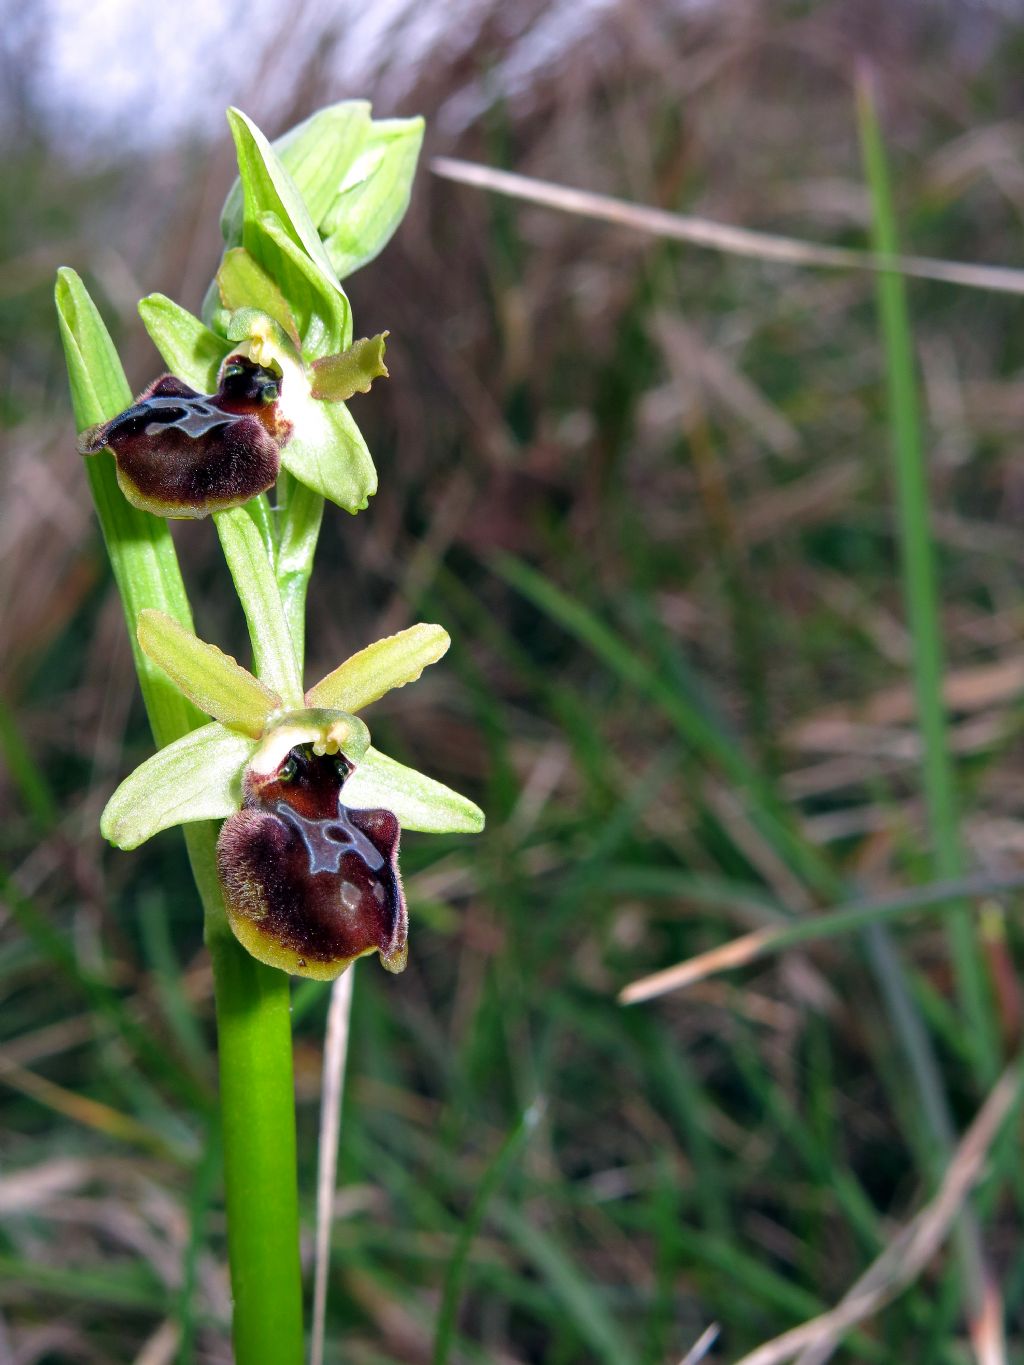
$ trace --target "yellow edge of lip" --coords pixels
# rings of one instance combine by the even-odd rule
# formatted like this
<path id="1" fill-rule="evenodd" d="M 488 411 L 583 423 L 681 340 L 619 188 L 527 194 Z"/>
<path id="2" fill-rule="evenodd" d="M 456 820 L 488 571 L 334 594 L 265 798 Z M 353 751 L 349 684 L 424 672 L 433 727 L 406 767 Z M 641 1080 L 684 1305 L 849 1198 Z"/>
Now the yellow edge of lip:
<path id="1" fill-rule="evenodd" d="M 329 962 L 306 958 L 296 951 L 278 944 L 252 921 L 232 913 L 229 908 L 228 915 L 230 926 L 236 938 L 251 955 L 264 964 L 292 974 L 311 979 L 326 981 L 334 980 L 351 965 L 355 958 L 350 958 Z M 378 950 L 372 947 L 357 956 L 367 956 Z"/>

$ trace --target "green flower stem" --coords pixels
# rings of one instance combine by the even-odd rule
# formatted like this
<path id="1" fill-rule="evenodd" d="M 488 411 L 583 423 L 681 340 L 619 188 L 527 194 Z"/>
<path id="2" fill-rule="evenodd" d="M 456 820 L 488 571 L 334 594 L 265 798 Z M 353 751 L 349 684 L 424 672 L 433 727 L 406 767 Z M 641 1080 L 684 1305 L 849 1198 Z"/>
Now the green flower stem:
<path id="1" fill-rule="evenodd" d="M 303 1358 L 303 1304 L 298 1242 L 299 1225 L 289 977 L 251 957 L 233 938 L 225 918 L 215 860 L 216 824 L 185 826 L 189 858 L 205 911 L 205 939 L 213 967 L 218 1030 L 220 1090 L 230 1273 L 234 1303 L 233 1342 L 237 1365 L 301 1365 Z"/>
<path id="2" fill-rule="evenodd" d="M 260 527 L 248 507 L 240 507 L 214 514 L 214 518 L 227 564 L 246 617 L 253 649 L 255 674 L 260 680 L 279 694 L 288 708 L 302 708 L 303 690 L 299 658 L 283 607 L 275 573 Z"/>
<path id="3" fill-rule="evenodd" d="M 300 482 L 283 469 L 277 487 L 281 508 L 276 567 L 277 581 L 288 625 L 298 659 L 304 659 L 306 597 L 324 510 L 324 497 Z"/>
<path id="4" fill-rule="evenodd" d="M 301 1274 L 299 1257 L 294 1100 L 288 978 L 256 962 L 235 942 L 228 929 L 215 869 L 215 825 L 193 825 L 186 830 L 186 843 L 205 913 L 205 931 L 215 978 L 229 1255 L 235 1303 L 233 1327 L 237 1365 L 299 1365 L 303 1357 Z M 120 494 L 111 457 L 102 454 L 87 461 L 87 471 L 103 533 L 126 614 L 140 685 L 156 743 L 163 747 L 205 721 L 137 647 L 134 625 L 142 608 L 157 608 L 191 630 L 192 617 L 167 523 L 131 507 Z M 58 317 L 67 360 L 75 419 L 79 429 L 109 419 L 132 401 L 115 349 L 91 300 L 74 271 L 61 270 L 56 291 Z"/>

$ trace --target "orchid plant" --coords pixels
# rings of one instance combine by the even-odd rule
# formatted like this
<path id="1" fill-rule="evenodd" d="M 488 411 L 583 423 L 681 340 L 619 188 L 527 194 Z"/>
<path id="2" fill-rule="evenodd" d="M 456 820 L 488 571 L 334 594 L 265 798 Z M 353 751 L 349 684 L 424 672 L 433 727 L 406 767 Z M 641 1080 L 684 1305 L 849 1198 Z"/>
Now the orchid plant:
<path id="1" fill-rule="evenodd" d="M 450 640 L 441 626 L 421 623 L 361 649 L 304 691 L 305 600 L 326 499 L 352 514 L 364 508 L 378 485 L 373 462 L 346 403 L 386 374 L 384 333 L 354 342 L 351 312 L 341 281 L 380 252 L 404 214 L 422 136 L 421 120 L 374 120 L 364 101 L 324 108 L 272 145 L 244 113 L 228 111 L 240 173 L 221 214 L 224 254 L 199 318 L 161 294 L 141 300 L 140 316 L 169 370 L 133 400 L 113 345 L 86 287 L 71 269 L 59 272 L 56 300 L 82 454 L 122 601 L 157 752 L 120 783 L 104 810 L 100 830 L 117 848 L 130 849 L 173 825 L 183 826 L 214 972 L 235 1358 L 242 1365 L 298 1365 L 303 1353 L 288 976 L 331 979 L 374 951 L 390 971 L 402 971 L 407 957 L 407 911 L 397 859 L 400 830 L 469 834 L 483 828 L 483 814 L 469 799 L 376 750 L 360 712 L 443 657 Z M 212 516 L 250 632 L 253 671 L 197 637 L 166 518 Z"/>

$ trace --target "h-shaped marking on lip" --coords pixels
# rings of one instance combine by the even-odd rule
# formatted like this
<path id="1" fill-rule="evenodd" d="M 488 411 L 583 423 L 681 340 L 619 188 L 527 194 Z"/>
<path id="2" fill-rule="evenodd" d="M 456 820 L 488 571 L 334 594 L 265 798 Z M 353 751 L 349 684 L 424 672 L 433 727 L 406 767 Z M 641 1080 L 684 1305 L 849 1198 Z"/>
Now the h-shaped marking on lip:
<path id="1" fill-rule="evenodd" d="M 302 816 L 285 802 L 280 801 L 273 804 L 273 811 L 297 832 L 307 850 L 310 873 L 327 872 L 336 873 L 340 870 L 341 860 L 347 853 L 355 853 L 370 871 L 378 871 L 385 865 L 386 859 L 367 836 L 351 822 L 348 809 L 339 802 L 337 816 L 326 819 L 309 819 Z"/>
<path id="2" fill-rule="evenodd" d="M 193 439 L 197 439 L 238 418 L 212 406 L 208 400 L 201 398 L 184 398 L 167 396 L 148 399 L 140 406 L 144 412 L 167 414 L 163 419 L 147 423 L 145 434 L 153 437 L 169 427 L 176 428 Z M 179 413 L 178 418 L 170 415 L 175 412 Z"/>

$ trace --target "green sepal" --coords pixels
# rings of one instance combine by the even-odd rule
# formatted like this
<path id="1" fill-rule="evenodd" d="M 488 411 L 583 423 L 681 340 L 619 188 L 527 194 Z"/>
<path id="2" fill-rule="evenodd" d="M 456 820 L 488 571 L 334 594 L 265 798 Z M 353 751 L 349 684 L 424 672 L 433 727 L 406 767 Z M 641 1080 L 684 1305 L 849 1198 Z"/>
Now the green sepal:
<path id="1" fill-rule="evenodd" d="M 318 111 L 274 141 L 272 147 L 303 199 L 314 224 L 319 225 L 331 206 L 347 171 L 367 136 L 370 125 L 370 104 L 365 101 L 353 100 L 340 102 Z M 241 181 L 236 180 L 225 202 L 221 217 L 221 228 L 225 241 L 230 245 L 242 241 L 243 199 Z"/>
<path id="2" fill-rule="evenodd" d="M 346 351 L 318 358 L 310 367 L 310 391 L 313 399 L 335 402 L 346 401 L 355 394 L 369 392 L 374 379 L 390 377 L 384 360 L 388 331 L 373 337 L 356 340 Z"/>
<path id="3" fill-rule="evenodd" d="M 251 226 L 265 213 L 274 213 L 290 238 L 322 271 L 326 280 L 339 289 L 334 271 L 302 196 L 262 132 L 246 115 L 236 108 L 229 108 L 227 115 L 237 153 L 243 204 L 241 245 L 246 247 L 274 274 L 271 263 L 264 260 L 249 239 Z M 290 291 L 284 287 L 285 296 L 290 297 Z M 228 245 L 240 244 L 232 239 Z"/>
<path id="4" fill-rule="evenodd" d="M 295 318 L 280 288 L 255 258 L 244 247 L 235 247 L 226 252 L 217 273 L 217 283 L 222 305 L 230 313 L 251 308 L 258 309 L 279 324 L 297 349 L 301 343 Z"/>
<path id="5" fill-rule="evenodd" d="M 431 778 L 384 755 L 371 746 L 351 777 L 344 783 L 345 805 L 355 809 L 383 808 L 394 812 L 403 829 L 432 833 L 478 833 L 484 828 L 485 818 L 480 808 L 467 798 Z"/>
<path id="6" fill-rule="evenodd" d="M 377 488 L 377 474 L 367 446 L 355 422 L 343 404 L 329 404 L 310 399 L 302 408 L 301 427 L 297 421 L 295 435 L 281 450 L 281 463 L 294 477 L 317 493 L 351 513 L 364 509 Z"/>
<path id="7" fill-rule="evenodd" d="M 224 819 L 241 806 L 241 775 L 255 747 L 254 742 L 214 722 L 191 732 L 160 750 L 131 773 L 114 792 L 101 815 L 101 834 L 119 849 L 131 850 L 165 828 L 194 821 Z"/>
<path id="8" fill-rule="evenodd" d="M 311 707 L 326 707 L 354 713 L 395 689 L 417 680 L 426 667 L 440 660 L 451 645 L 448 633 L 439 625 L 419 623 L 396 634 L 377 641 L 349 658 L 306 693 L 306 704 Z"/>
<path id="9" fill-rule="evenodd" d="M 133 654 L 154 738 L 163 745 L 202 723 L 200 715 L 144 655 L 135 637 L 135 623 L 143 607 L 157 607 L 191 630 L 192 618 L 167 522 L 139 511 L 126 502 L 117 484 L 114 460 L 107 452 L 85 460 L 85 467 L 127 619 Z M 131 404 L 132 397 L 113 343 L 85 286 L 74 271 L 63 267 L 58 273 L 55 296 L 60 331 L 66 357 L 75 421 L 79 430 L 111 419 Z"/>
<path id="10" fill-rule="evenodd" d="M 282 698 L 214 645 L 201 640 L 160 611 L 146 610 L 140 614 L 137 631 L 139 642 L 147 657 L 163 669 L 179 689 L 201 710 L 229 728 L 255 739 L 261 737 L 269 718 L 282 707 Z"/>
<path id="11" fill-rule="evenodd" d="M 376 257 L 391 238 L 406 212 L 424 132 L 423 118 L 373 121 L 368 137 L 345 177 L 330 209 L 318 224 L 326 252 L 339 279 L 344 279 Z"/>
<path id="12" fill-rule="evenodd" d="M 146 329 L 171 372 L 203 394 L 213 393 L 216 388 L 219 369 L 230 350 L 228 343 L 203 324 L 200 320 L 166 296 L 156 293 L 143 298 L 138 305 L 138 310 Z"/>
<path id="13" fill-rule="evenodd" d="M 351 342 L 352 328 L 351 311 L 345 293 L 292 238 L 276 213 L 264 212 L 246 226 L 246 247 L 277 283 L 288 302 L 301 339 L 303 355 L 310 360 L 348 347 Z"/>

